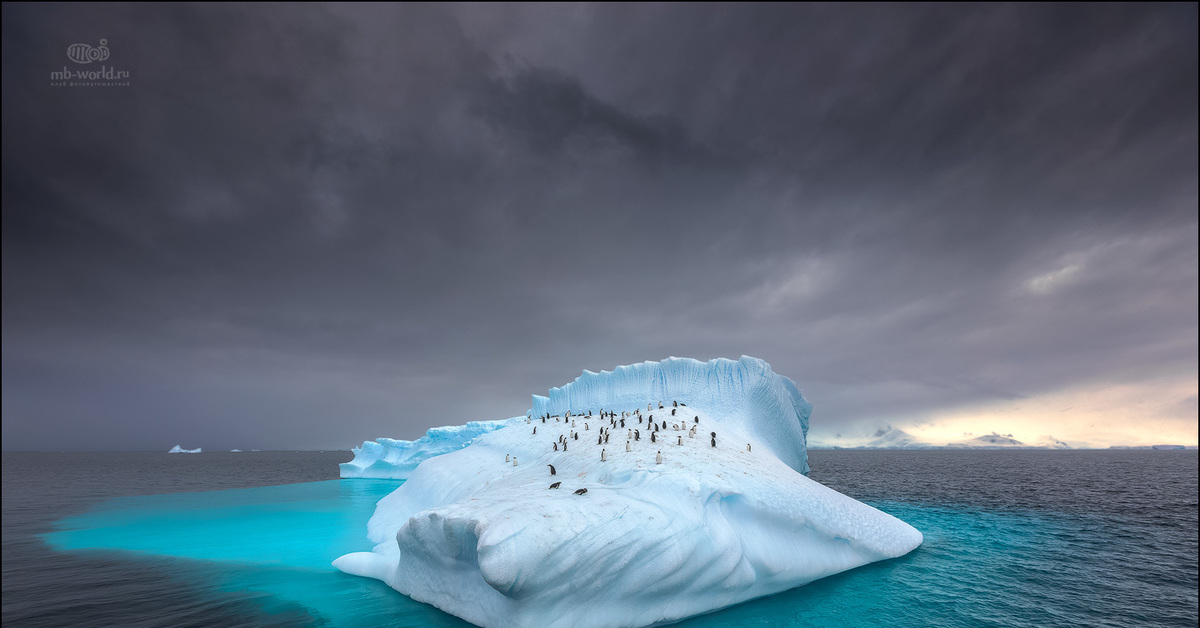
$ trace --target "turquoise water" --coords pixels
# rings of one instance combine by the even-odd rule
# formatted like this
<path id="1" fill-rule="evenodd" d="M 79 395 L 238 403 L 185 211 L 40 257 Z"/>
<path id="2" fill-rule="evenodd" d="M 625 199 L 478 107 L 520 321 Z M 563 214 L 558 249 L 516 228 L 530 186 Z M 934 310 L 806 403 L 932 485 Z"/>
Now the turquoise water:
<path id="1" fill-rule="evenodd" d="M 364 529 L 377 501 L 401 483 L 381 480 L 307 481 L 331 478 L 347 454 L 278 453 L 181 456 L 146 454 L 5 454 L 3 625 L 32 627 L 169 626 L 468 626 L 462 621 L 397 593 L 377 581 L 340 574 L 329 563 L 343 553 L 370 549 Z M 897 516 L 923 531 L 926 543 L 907 556 L 845 572 L 796 589 L 681 622 L 682 627 L 759 626 L 1183 626 L 1197 626 L 1197 456 L 1195 452 L 834 452 L 813 452 L 813 479 Z"/>
<path id="2" fill-rule="evenodd" d="M 690 628 L 717 626 L 859 626 L 870 623 L 909 626 L 1129 625 L 1133 623 L 1186 625 L 1195 618 L 1149 604 L 1131 611 L 1121 573 L 1138 568 L 1114 555 L 1104 521 L 1083 517 L 1047 516 L 1036 513 L 943 508 L 894 502 L 872 504 L 915 525 L 925 533 L 925 545 L 906 557 L 856 569 L 772 597 L 760 599 L 677 624 Z M 339 480 L 245 489 L 115 498 L 84 514 L 62 520 L 44 540 L 59 550 L 116 550 L 182 559 L 176 566 L 180 578 L 206 578 L 224 590 L 257 593 L 264 613 L 294 613 L 300 606 L 316 626 L 468 626 L 456 618 L 402 596 L 376 581 L 342 575 L 329 562 L 343 553 L 369 549 L 364 526 L 378 500 L 399 485 L 399 481 Z"/>

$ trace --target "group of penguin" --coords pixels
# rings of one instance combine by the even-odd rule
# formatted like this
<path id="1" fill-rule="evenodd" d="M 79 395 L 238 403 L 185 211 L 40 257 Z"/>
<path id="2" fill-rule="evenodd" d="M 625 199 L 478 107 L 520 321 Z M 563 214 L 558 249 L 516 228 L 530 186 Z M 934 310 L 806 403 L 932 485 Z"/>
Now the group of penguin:
<path id="1" fill-rule="evenodd" d="M 628 429 L 626 452 L 632 451 L 631 442 L 640 440 L 640 429 L 626 428 L 625 421 L 636 416 L 640 425 L 645 419 L 651 442 L 657 442 L 657 433 L 660 429 L 660 423 L 654 422 L 652 413 L 643 420 L 640 408 L 630 412 L 621 412 L 619 417 L 615 412 L 600 410 L 600 418 L 609 420 L 609 426 L 600 428 L 598 432 L 597 445 L 608 444 L 611 429 L 618 427 Z M 592 418 L 591 411 L 573 416 L 569 410 L 564 416 L 545 414 L 535 419 L 529 416 L 525 423 L 530 424 L 539 420 L 545 425 L 549 419 L 565 422 L 570 421 L 570 428 L 576 427 L 576 420 L 580 418 Z M 571 430 L 569 436 L 560 435 L 553 445 L 553 451 L 567 451 L 569 442 L 579 440 L 579 432 Z M 695 415 L 693 424 L 688 434 L 690 439 L 694 437 L 698 428 L 699 416 Z M 670 409 L 671 416 L 675 416 L 679 407 L 687 405 L 674 400 Z M 710 433 L 710 446 L 716 448 L 716 431 Z M 511 462 L 513 466 L 517 466 L 517 458 L 506 454 L 505 462 Z M 662 464 L 663 457 L 661 450 L 656 453 L 656 464 Z M 672 425 L 676 431 L 682 430 L 685 423 L 681 422 Z M 587 493 L 586 487 L 574 491 L 574 495 L 583 495 Z M 607 460 L 606 449 L 602 448 L 600 458 L 602 462 Z M 561 481 L 550 484 L 549 489 L 560 489 Z M 549 463 L 551 477 L 556 475 L 556 468 Z M 590 431 L 590 423 L 584 422 L 584 431 Z M 647 404 L 647 412 L 653 412 L 653 404 Z M 661 429 L 666 430 L 666 422 L 664 418 L 661 422 Z M 682 435 L 678 435 L 677 445 L 682 445 Z M 537 425 L 534 424 L 532 434 L 537 435 Z M 658 408 L 665 409 L 663 403 L 659 401 Z M 747 451 L 751 450 L 748 443 Z"/>

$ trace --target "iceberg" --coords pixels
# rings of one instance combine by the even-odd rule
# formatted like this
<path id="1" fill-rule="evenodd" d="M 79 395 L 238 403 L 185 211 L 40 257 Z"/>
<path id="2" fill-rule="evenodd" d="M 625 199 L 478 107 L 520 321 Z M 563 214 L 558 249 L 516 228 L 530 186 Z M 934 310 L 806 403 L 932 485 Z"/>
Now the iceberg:
<path id="1" fill-rule="evenodd" d="M 414 441 L 399 440 L 384 438 L 364 442 L 362 446 L 352 449 L 354 457 L 351 461 L 339 465 L 341 478 L 407 479 L 420 463 L 428 459 L 460 449 L 469 445 L 480 436 L 523 420 L 528 417 L 522 416 L 505 420 L 469 422 L 462 426 L 449 426 L 432 428 L 422 437 Z"/>
<path id="2" fill-rule="evenodd" d="M 332 563 L 343 572 L 378 579 L 400 592 L 481 626 L 626 627 L 668 623 L 781 591 L 872 562 L 902 556 L 922 544 L 922 534 L 904 522 L 809 479 L 805 438 L 811 406 L 791 380 L 775 374 L 765 361 L 743 356 L 740 360 L 717 359 L 706 363 L 677 357 L 590 373 L 534 399 L 530 414 L 474 438 L 469 445 L 420 461 L 405 483 L 379 502 L 366 528 L 374 551 L 345 554 Z"/>
<path id="3" fill-rule="evenodd" d="M 176 445 L 170 449 L 167 453 L 184 453 L 195 454 L 202 453 L 202 448 L 190 449 L 183 449 L 180 445 Z"/>

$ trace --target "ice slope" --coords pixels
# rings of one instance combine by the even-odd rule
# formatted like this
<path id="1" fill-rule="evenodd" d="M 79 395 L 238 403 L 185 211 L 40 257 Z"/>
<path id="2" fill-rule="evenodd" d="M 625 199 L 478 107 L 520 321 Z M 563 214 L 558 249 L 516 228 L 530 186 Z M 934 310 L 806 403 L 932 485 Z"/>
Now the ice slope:
<path id="1" fill-rule="evenodd" d="M 667 360 L 588 375 L 535 401 L 531 414 L 599 411 L 598 404 L 618 412 L 617 428 L 597 416 L 525 421 L 480 436 L 469 446 L 422 462 L 399 489 L 380 501 L 367 529 L 375 550 L 341 556 L 333 564 L 344 572 L 380 579 L 404 594 L 482 626 L 626 627 L 669 622 L 777 592 L 874 561 L 900 556 L 921 545 L 922 534 L 904 522 L 816 483 L 798 471 L 807 468 L 803 440 L 810 406 L 791 382 L 773 374 L 765 362 L 744 357 L 738 361 Z M 640 409 L 641 417 L 626 418 L 626 428 L 619 427 L 620 412 Z M 656 432 L 648 425 L 650 416 L 668 422 Z M 597 443 L 601 427 L 609 427 L 607 443 Z M 626 451 L 627 433 L 635 428 L 639 434 Z M 687 404 L 670 414 L 674 400 Z M 695 438 L 686 428 L 698 425 Z"/>
<path id="2" fill-rule="evenodd" d="M 183 449 L 180 445 L 176 445 L 166 453 L 188 453 L 193 454 L 202 453 L 202 448 L 190 449 Z"/>
<path id="3" fill-rule="evenodd" d="M 364 442 L 362 446 L 352 450 L 355 457 L 349 462 L 339 464 L 341 478 L 404 479 L 424 460 L 466 447 L 479 436 L 524 419 L 523 416 L 505 420 L 469 422 L 465 425 L 438 427 L 428 430 L 426 435 L 414 441 L 398 440 L 387 438 Z"/>

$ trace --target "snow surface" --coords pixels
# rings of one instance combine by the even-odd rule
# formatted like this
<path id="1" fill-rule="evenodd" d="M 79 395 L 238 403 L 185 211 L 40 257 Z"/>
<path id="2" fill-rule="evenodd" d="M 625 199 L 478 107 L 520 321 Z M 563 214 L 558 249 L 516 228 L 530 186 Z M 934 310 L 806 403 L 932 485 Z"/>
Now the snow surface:
<path id="1" fill-rule="evenodd" d="M 546 421 L 521 418 L 506 427 L 479 436 L 468 446 L 421 462 L 400 488 L 380 501 L 367 529 L 375 551 L 346 554 L 333 562 L 343 572 L 380 579 L 403 593 L 482 626 L 624 627 L 669 622 L 802 585 L 816 579 L 879 560 L 901 556 L 922 544 L 922 534 L 900 520 L 807 479 L 806 429 L 810 406 L 791 381 L 774 374 L 765 362 L 744 356 L 740 361 L 718 359 L 707 363 L 677 358 L 585 375 L 545 397 L 535 397 L 531 414 L 558 414 Z M 617 412 L 616 428 L 598 416 L 565 418 L 566 411 L 598 414 L 600 407 Z M 620 412 L 640 411 L 642 423 L 636 415 L 619 428 Z M 651 443 L 650 415 L 656 423 L 666 420 Z M 627 433 L 634 428 L 640 435 L 626 452 Z M 608 443 L 596 444 L 602 427 L 609 427 Z M 684 403 L 671 417 L 672 401 Z M 697 425 L 695 438 L 686 430 Z"/>
<path id="2" fill-rule="evenodd" d="M 384 438 L 364 442 L 362 446 L 352 450 L 355 457 L 349 462 L 339 464 L 341 478 L 406 479 L 418 465 L 428 459 L 466 447 L 481 435 L 524 420 L 525 416 L 505 420 L 469 422 L 465 425 L 438 427 L 428 430 L 426 435 L 414 441 L 399 440 Z"/>
<path id="3" fill-rule="evenodd" d="M 195 454 L 202 453 L 202 448 L 190 449 L 183 449 L 180 445 L 176 445 L 167 452 L 170 453 L 184 453 Z"/>

